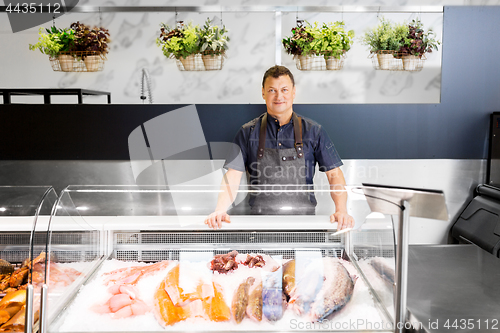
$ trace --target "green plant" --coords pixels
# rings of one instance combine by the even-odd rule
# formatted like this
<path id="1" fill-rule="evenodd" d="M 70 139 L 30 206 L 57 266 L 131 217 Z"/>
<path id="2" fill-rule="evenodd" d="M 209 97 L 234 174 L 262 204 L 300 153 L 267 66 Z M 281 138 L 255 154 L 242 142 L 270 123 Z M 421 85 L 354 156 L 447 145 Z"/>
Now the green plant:
<path id="1" fill-rule="evenodd" d="M 207 18 L 206 22 L 202 28 L 198 30 L 197 35 L 199 39 L 200 51 L 202 54 L 209 55 L 217 55 L 224 54 L 228 47 L 229 38 L 227 35 L 227 30 L 224 25 L 222 28 L 217 26 L 213 26 L 211 20 Z"/>
<path id="2" fill-rule="evenodd" d="M 49 29 L 45 29 L 46 34 L 43 27 L 39 29 L 39 36 L 38 43 L 34 44 L 29 44 L 29 50 L 39 50 L 44 54 L 48 55 L 52 57 L 58 57 L 59 52 L 70 51 L 74 46 L 74 40 L 75 38 L 73 29 L 59 29 L 53 26 Z"/>
<path id="3" fill-rule="evenodd" d="M 199 28 L 198 26 L 194 26 L 190 22 L 186 27 L 182 23 L 177 27 L 172 29 L 172 28 L 161 22 L 160 35 L 156 40 L 156 44 L 161 47 L 163 54 L 167 57 L 173 57 L 177 59 L 184 58 L 192 54 L 200 53 L 200 39 L 198 38 Z"/>
<path id="4" fill-rule="evenodd" d="M 427 33 L 423 28 L 422 22 L 418 19 L 411 22 L 408 26 L 408 34 L 403 38 L 402 42 L 403 44 L 399 51 L 406 55 L 412 55 L 420 57 L 424 54 L 432 52 L 432 50 L 438 50 L 438 45 L 440 45 L 440 41 L 436 40 L 434 32 L 430 28 Z"/>
<path id="5" fill-rule="evenodd" d="M 407 24 L 395 24 L 381 16 L 379 24 L 375 27 L 368 30 L 365 34 L 361 41 L 365 45 L 369 46 L 371 54 L 382 50 L 399 51 L 403 44 L 404 38 L 408 35 L 409 29 Z"/>
<path id="6" fill-rule="evenodd" d="M 345 31 L 345 23 L 342 21 L 338 21 L 334 23 L 324 23 L 320 31 L 320 37 L 312 43 L 318 41 L 317 45 L 314 48 L 317 54 L 323 54 L 325 58 L 333 56 L 338 59 L 346 52 L 350 50 L 351 46 L 353 43 L 354 34 L 354 30 Z"/>
<path id="7" fill-rule="evenodd" d="M 291 28 L 292 36 L 288 37 L 285 37 L 282 41 L 285 51 L 289 54 L 296 56 L 305 55 L 312 51 L 310 43 L 314 40 L 314 38 L 311 33 L 312 29 L 311 25 L 306 21 L 304 26 L 303 21 L 298 21 L 296 27 Z"/>
<path id="8" fill-rule="evenodd" d="M 292 29 L 292 36 L 283 38 L 282 42 L 286 52 L 292 55 L 323 55 L 327 57 L 333 56 L 339 58 L 350 49 L 353 42 L 354 30 L 346 31 L 344 22 L 326 23 L 319 27 L 317 21 L 312 25 L 306 21 L 299 21 L 297 26 Z"/>
<path id="9" fill-rule="evenodd" d="M 110 35 L 108 30 L 102 27 L 94 27 L 92 28 L 78 21 L 71 24 L 70 28 L 74 30 L 74 48 L 70 51 L 92 51 L 99 52 L 104 55 L 108 53 L 108 44 L 110 41 L 109 37 Z"/>

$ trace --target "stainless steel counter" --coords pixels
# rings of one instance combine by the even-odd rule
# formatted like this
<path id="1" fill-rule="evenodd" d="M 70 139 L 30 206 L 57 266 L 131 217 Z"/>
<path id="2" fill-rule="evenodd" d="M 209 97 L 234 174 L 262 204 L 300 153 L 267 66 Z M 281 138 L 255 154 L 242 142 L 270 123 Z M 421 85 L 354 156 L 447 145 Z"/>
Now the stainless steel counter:
<path id="1" fill-rule="evenodd" d="M 500 260 L 487 252 L 474 245 L 447 245 L 425 246 L 414 245 L 410 247 L 409 255 L 408 288 L 408 308 L 411 313 L 410 321 L 416 324 L 418 332 L 500 332 Z"/>

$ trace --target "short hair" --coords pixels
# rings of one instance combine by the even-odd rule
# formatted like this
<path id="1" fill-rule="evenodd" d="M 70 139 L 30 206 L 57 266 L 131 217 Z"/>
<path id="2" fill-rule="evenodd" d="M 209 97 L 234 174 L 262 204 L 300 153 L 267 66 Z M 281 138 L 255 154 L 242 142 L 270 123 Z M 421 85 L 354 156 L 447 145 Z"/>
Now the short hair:
<path id="1" fill-rule="evenodd" d="M 287 67 L 278 65 L 275 65 L 267 70 L 264 75 L 262 83 L 262 87 L 264 87 L 266 79 L 269 77 L 278 78 L 285 75 L 289 76 L 293 86 L 295 85 L 293 74 L 291 72 Z"/>

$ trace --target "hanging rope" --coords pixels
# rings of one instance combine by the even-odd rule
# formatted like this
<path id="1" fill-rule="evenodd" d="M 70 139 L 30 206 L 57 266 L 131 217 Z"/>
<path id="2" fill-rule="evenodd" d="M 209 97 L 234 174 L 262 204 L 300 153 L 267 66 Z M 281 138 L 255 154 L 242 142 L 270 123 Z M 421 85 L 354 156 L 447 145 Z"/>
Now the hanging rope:
<path id="1" fill-rule="evenodd" d="M 296 22 L 297 26 L 302 26 L 303 20 L 299 20 L 298 12 L 298 8 L 297 6 L 296 15 Z"/>
<path id="2" fill-rule="evenodd" d="M 223 23 L 222 12 L 222 7 L 221 5 L 220 17 L 220 21 L 222 28 L 226 28 L 225 27 Z"/>

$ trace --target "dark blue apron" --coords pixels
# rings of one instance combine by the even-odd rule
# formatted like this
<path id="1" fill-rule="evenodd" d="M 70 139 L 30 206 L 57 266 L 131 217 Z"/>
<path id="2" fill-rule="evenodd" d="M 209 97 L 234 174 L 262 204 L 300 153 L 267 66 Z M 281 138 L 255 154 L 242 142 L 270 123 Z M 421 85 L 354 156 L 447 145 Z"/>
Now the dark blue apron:
<path id="1" fill-rule="evenodd" d="M 301 118 L 292 112 L 295 142 L 294 148 L 282 149 L 277 149 L 265 148 L 267 124 L 267 112 L 261 120 L 261 125 L 259 137 L 259 146 L 257 155 L 258 163 L 258 171 L 257 184 L 252 184 L 252 189 L 258 192 L 252 194 L 255 198 L 251 210 L 253 214 L 278 215 L 306 215 L 314 214 L 316 205 L 311 202 L 312 193 L 306 190 L 313 190 L 313 185 L 307 185 L 306 180 L 307 173 L 302 140 L 302 127 Z"/>

